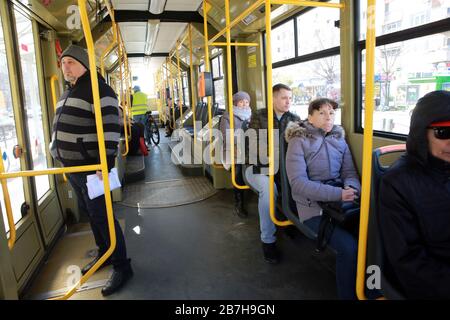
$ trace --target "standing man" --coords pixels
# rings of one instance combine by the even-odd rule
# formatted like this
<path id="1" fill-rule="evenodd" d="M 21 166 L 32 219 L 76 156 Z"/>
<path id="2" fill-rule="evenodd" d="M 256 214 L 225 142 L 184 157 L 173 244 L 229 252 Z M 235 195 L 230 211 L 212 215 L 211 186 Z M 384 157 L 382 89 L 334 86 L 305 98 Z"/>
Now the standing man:
<path id="1" fill-rule="evenodd" d="M 132 106 L 131 110 L 133 119 L 135 122 L 140 123 L 143 125 L 144 131 L 144 136 L 146 142 L 147 140 L 147 136 L 146 138 L 147 133 L 145 129 L 146 127 L 146 114 L 148 107 L 148 99 L 147 94 L 146 94 L 140 90 L 140 87 L 136 85 L 133 88 L 134 93 L 132 97 Z"/>
<path id="2" fill-rule="evenodd" d="M 258 209 L 260 222 L 261 238 L 264 257 L 267 262 L 274 264 L 279 262 L 280 256 L 276 246 L 276 235 L 275 237 L 276 228 L 270 217 L 269 198 L 269 176 L 261 172 L 263 167 L 267 169 L 268 165 L 262 165 L 258 160 L 258 164 L 252 165 L 247 168 L 245 172 L 245 177 L 249 185 L 258 192 Z M 299 117 L 289 111 L 292 100 L 292 92 L 291 88 L 283 84 L 276 84 L 273 88 L 273 108 L 274 130 L 279 130 L 280 141 L 284 142 L 284 132 L 289 121 L 300 121 Z M 259 136 L 258 131 L 261 129 L 268 129 L 268 109 L 257 110 L 251 118 L 249 128 L 255 129 L 258 136 L 258 145 L 262 144 L 260 139 L 265 138 Z M 279 184 L 279 173 L 275 174 L 275 184 Z M 277 196 L 277 188 L 276 185 L 274 187 L 275 203 Z"/>
<path id="3" fill-rule="evenodd" d="M 89 61 L 87 52 L 79 46 L 71 45 L 63 53 L 61 57 L 62 72 L 69 87 L 60 98 L 58 102 L 52 130 L 52 141 L 50 145 L 50 151 L 54 159 L 59 161 L 65 166 L 78 166 L 98 164 L 100 160 L 94 110 Z M 105 199 L 104 195 L 91 200 L 88 195 L 86 183 L 86 176 L 94 172 L 83 172 L 69 174 L 69 180 L 78 198 L 79 207 L 87 213 L 98 250 L 98 256 L 81 270 L 83 275 L 90 269 L 108 249 L 110 244 Z M 108 172 L 114 167 L 120 133 L 118 102 L 115 93 L 111 87 L 107 85 L 102 77 L 98 75 L 98 82 L 108 168 Z M 115 249 L 111 256 L 101 267 L 112 264 L 114 268 L 113 274 L 101 292 L 105 296 L 112 294 L 122 287 L 133 274 L 130 263 L 130 259 L 127 258 L 124 236 L 117 219 L 114 217 L 115 230 L 117 241 Z M 101 171 L 96 171 L 97 176 L 101 179 Z"/>

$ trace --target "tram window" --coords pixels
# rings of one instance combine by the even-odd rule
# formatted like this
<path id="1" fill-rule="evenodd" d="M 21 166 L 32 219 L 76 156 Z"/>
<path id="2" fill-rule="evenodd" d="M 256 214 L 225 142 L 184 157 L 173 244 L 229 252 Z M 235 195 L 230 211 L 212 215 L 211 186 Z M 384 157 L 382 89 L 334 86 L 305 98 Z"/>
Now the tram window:
<path id="1" fill-rule="evenodd" d="M 272 61 L 275 62 L 288 59 L 295 57 L 295 49 L 294 20 L 291 19 L 285 23 L 277 27 L 273 28 L 271 35 L 272 39 Z"/>
<path id="2" fill-rule="evenodd" d="M 213 78 L 215 78 L 220 77 L 221 73 L 220 75 L 219 60 L 219 56 L 213 59 L 212 60 L 212 68 Z"/>
<path id="3" fill-rule="evenodd" d="M 376 10 L 376 32 L 377 36 L 399 31 L 436 21 L 447 18 L 449 15 L 448 11 L 450 7 L 450 0 L 439 1 L 419 0 L 390 0 L 389 2 L 383 1 L 377 1 Z M 360 33 L 359 40 L 364 40 L 367 27 L 367 0 L 361 0 L 359 10 L 360 22 Z"/>
<path id="4" fill-rule="evenodd" d="M 432 91 L 446 88 L 442 85 L 450 82 L 450 76 L 447 58 L 450 53 L 450 49 L 441 46 L 446 36 L 445 32 L 401 42 L 392 43 L 377 47 L 375 53 L 375 81 L 374 88 L 375 106 L 373 126 L 375 130 L 390 132 L 400 134 L 408 134 L 411 113 L 419 98 Z M 365 50 L 363 50 L 362 71 L 365 80 Z M 362 118 L 364 122 L 364 109 Z M 364 93 L 364 81 L 363 83 L 363 95 Z"/>
<path id="5" fill-rule="evenodd" d="M 22 74 L 23 86 L 25 95 L 24 99 L 28 129 L 28 133 L 33 165 L 33 169 L 40 170 L 48 168 L 46 153 L 46 145 L 44 137 L 44 131 L 41 101 L 40 103 L 39 89 L 37 75 L 37 68 L 32 22 L 20 13 L 15 10 L 15 17 Z M 49 176 L 44 175 L 35 177 L 36 184 L 37 198 L 40 199 L 50 188 L 50 183 Z"/>
<path id="6" fill-rule="evenodd" d="M 339 28 L 335 26 L 335 21 L 340 20 L 339 10 L 327 8 L 317 8 L 304 13 L 297 17 L 298 52 L 298 55 L 303 55 L 338 46 L 340 45 L 340 33 Z"/>
<path id="7" fill-rule="evenodd" d="M 409 1 L 407 7 L 402 0 L 392 0 L 387 3 L 377 2 L 376 13 L 376 32 L 378 45 L 375 51 L 374 100 L 374 129 L 381 132 L 405 135 L 409 132 L 410 117 L 417 100 L 428 92 L 436 90 L 447 90 L 450 86 L 450 48 L 444 45 L 450 31 L 450 24 L 443 33 L 441 29 L 434 31 L 432 26 L 419 26 L 440 20 L 448 19 L 448 9 L 450 5 L 450 0 L 440 1 L 415 0 Z M 361 91 L 358 97 L 361 107 L 360 127 L 364 128 L 365 73 L 366 69 L 364 43 L 365 31 L 367 24 L 367 1 L 363 0 L 359 5 L 359 15 L 360 23 L 358 48 L 361 55 L 361 73 L 360 77 Z M 393 32 L 397 33 L 389 37 L 382 36 Z M 420 27 L 421 32 L 414 32 Z"/>
<path id="8" fill-rule="evenodd" d="M 13 157 L 12 152 L 14 145 L 18 144 L 13 107 L 9 78 L 5 44 L 1 22 L 0 19 L 0 79 L 3 79 L 0 82 L 0 145 L 2 152 L 1 156 L 3 157 L 6 172 L 21 171 L 20 160 Z M 24 195 L 23 182 L 22 178 L 7 179 L 8 190 L 10 195 L 14 223 L 17 223 L 22 217 L 20 209 L 21 205 L 25 200 Z M 0 188 L 0 199 L 5 230 L 7 233 L 9 229 L 7 221 L 6 212 L 2 190 Z"/>
<path id="9" fill-rule="evenodd" d="M 223 78 L 219 80 L 214 80 L 214 102 L 218 104 L 220 110 L 221 109 L 225 109 L 225 105 L 224 88 L 224 82 Z"/>
<path id="10" fill-rule="evenodd" d="M 225 109 L 225 98 L 224 91 L 225 89 L 224 84 L 224 80 L 223 71 L 221 67 L 221 64 L 223 57 L 222 53 L 215 57 L 211 60 L 213 78 L 214 94 L 214 103 L 217 103 L 219 108 L 221 109 Z"/>
<path id="11" fill-rule="evenodd" d="M 183 86 L 182 84 L 183 90 L 183 99 L 184 103 L 186 106 L 190 106 L 190 100 L 189 89 L 188 74 L 187 72 L 183 72 L 182 75 L 182 80 Z"/>
<path id="12" fill-rule="evenodd" d="M 326 97 L 334 100 L 339 103 L 341 99 L 341 93 L 340 56 L 336 55 L 329 57 L 310 61 L 276 68 L 273 69 L 273 83 L 283 83 L 291 87 L 293 92 L 293 97 L 290 111 L 294 112 L 302 119 L 306 119 L 308 115 L 308 108 L 309 102 L 317 98 Z M 341 124 L 341 111 L 340 108 L 336 110 L 336 117 L 335 124 Z"/>

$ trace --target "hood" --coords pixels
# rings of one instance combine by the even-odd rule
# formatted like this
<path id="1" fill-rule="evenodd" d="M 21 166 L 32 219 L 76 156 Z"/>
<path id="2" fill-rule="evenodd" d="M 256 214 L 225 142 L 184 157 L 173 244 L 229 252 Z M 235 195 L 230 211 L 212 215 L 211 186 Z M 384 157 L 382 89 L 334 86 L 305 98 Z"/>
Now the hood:
<path id="1" fill-rule="evenodd" d="M 428 165 L 431 157 L 428 151 L 427 127 L 434 122 L 450 120 L 450 92 L 446 91 L 434 91 L 427 94 L 423 97 L 419 99 L 411 117 L 410 129 L 406 145 L 408 155 L 424 166 Z"/>
<path id="2" fill-rule="evenodd" d="M 290 121 L 286 127 L 285 134 L 285 138 L 288 143 L 292 138 L 297 137 L 311 137 L 320 135 L 321 136 L 325 136 L 325 132 L 321 129 L 317 128 L 312 125 L 306 120 L 302 121 L 296 122 Z M 334 125 L 331 131 L 328 135 L 331 135 L 338 139 L 345 137 L 345 133 L 344 129 L 340 126 Z"/>

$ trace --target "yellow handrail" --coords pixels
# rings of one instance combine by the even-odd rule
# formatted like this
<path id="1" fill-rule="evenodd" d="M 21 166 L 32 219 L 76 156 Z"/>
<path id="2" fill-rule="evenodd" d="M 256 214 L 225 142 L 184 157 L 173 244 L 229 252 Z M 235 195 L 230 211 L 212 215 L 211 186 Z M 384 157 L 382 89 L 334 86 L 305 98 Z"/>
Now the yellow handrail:
<path id="1" fill-rule="evenodd" d="M 190 65 L 191 93 L 191 98 L 192 104 L 191 108 L 193 111 L 193 124 L 194 146 L 194 150 L 196 150 L 195 145 L 196 147 L 196 138 L 197 134 L 196 129 L 196 102 L 197 102 L 195 98 L 194 81 L 194 72 L 193 63 L 192 32 L 192 23 L 190 23 L 189 26 L 189 37 Z"/>
<path id="2" fill-rule="evenodd" d="M 0 171 L 1 177 L 0 175 L 1 180 L 0 180 L 2 187 L 3 195 L 5 203 L 6 214 L 8 221 L 10 236 L 8 240 L 8 246 L 9 250 L 12 250 L 15 244 L 16 238 L 16 230 L 12 211 L 10 198 L 7 184 L 7 180 L 3 177 L 5 170 L 4 165 L 3 158 L 1 155 L 1 148 L 0 151 Z"/>
<path id="3" fill-rule="evenodd" d="M 236 178 L 235 158 L 234 141 L 234 115 L 232 93 L 232 76 L 231 63 L 232 65 L 231 56 L 231 45 L 230 47 L 231 39 L 231 34 L 230 29 L 227 28 L 226 33 L 227 67 L 227 95 L 230 127 L 229 131 L 230 137 L 231 178 L 233 186 L 238 189 L 250 189 L 250 187 L 246 185 L 241 186 L 237 183 Z M 225 7 L 226 25 L 229 26 L 230 22 L 230 15 L 229 0 L 225 0 Z"/>
<path id="4" fill-rule="evenodd" d="M 274 192 L 274 137 L 273 108 L 272 76 L 272 68 L 271 29 L 271 0 L 265 0 L 265 11 L 266 33 L 266 46 L 265 51 L 266 55 L 267 87 L 268 131 L 269 159 L 269 199 L 270 203 L 269 210 L 270 216 L 274 224 L 281 226 L 286 226 L 294 224 L 290 221 L 279 221 L 275 215 Z"/>
<path id="5" fill-rule="evenodd" d="M 55 74 L 51 76 L 50 81 L 50 85 L 51 89 L 52 99 L 55 115 L 56 115 L 57 98 L 56 94 L 56 90 L 55 81 L 58 81 L 58 78 L 56 74 Z M 66 182 L 67 182 L 67 178 L 65 174 L 63 174 L 63 181 Z"/>
<path id="6" fill-rule="evenodd" d="M 285 4 L 298 6 L 313 7 L 319 7 L 338 8 L 344 8 L 344 4 L 338 3 L 331 3 L 314 1 L 310 1 L 292 0 L 272 0 L 271 3 L 274 4 L 278 4 L 282 5 Z"/>
<path id="7" fill-rule="evenodd" d="M 358 248 L 357 273 L 356 289 L 358 298 L 362 301 L 367 299 L 364 292 L 365 283 L 366 263 L 367 239 L 369 215 L 369 205 L 371 189 L 372 154 L 373 142 L 373 130 L 374 92 L 374 61 L 376 36 L 375 23 L 376 0 L 368 0 L 367 5 L 367 22 L 366 45 L 366 58 L 365 111 L 364 133 L 363 148 L 362 173 L 362 185 L 360 213 L 360 222 Z"/>
<path id="8" fill-rule="evenodd" d="M 238 43 L 236 42 L 232 42 L 231 41 L 230 46 L 259 46 L 259 44 L 257 43 L 246 43 L 242 42 Z M 215 42 L 210 45 L 214 46 L 227 46 L 227 42 Z"/>
<path id="9" fill-rule="evenodd" d="M 180 128 L 183 128 L 183 99 L 182 82 L 181 73 L 180 62 L 178 46 L 179 43 L 177 43 L 176 54 L 177 61 L 178 79 L 178 92 L 179 100 L 178 98 L 179 103 L 180 113 Z"/>
<path id="10" fill-rule="evenodd" d="M 110 189 L 104 135 L 101 111 L 98 81 L 96 70 L 95 51 L 91 32 L 89 22 L 86 5 L 86 0 L 78 0 L 80 15 L 89 55 L 89 70 L 91 78 L 93 100 L 94 104 L 96 126 L 99 148 L 100 162 L 105 193 L 105 198 L 110 241 L 110 246 L 103 256 L 102 256 L 86 274 L 82 276 L 78 284 L 77 284 L 70 289 L 62 299 L 66 299 L 73 295 L 79 285 L 81 286 L 112 254 L 116 246 L 116 238 L 113 215 L 111 194 Z"/>
<path id="11" fill-rule="evenodd" d="M 245 10 L 237 17 L 227 26 L 216 34 L 216 35 L 209 40 L 208 43 L 211 44 L 216 41 L 219 37 L 225 34 L 226 30 L 229 30 L 239 23 L 244 18 L 257 9 L 260 5 L 264 3 L 265 0 L 258 0 Z M 204 4 L 203 9 L 204 15 L 206 15 L 205 6 Z"/>

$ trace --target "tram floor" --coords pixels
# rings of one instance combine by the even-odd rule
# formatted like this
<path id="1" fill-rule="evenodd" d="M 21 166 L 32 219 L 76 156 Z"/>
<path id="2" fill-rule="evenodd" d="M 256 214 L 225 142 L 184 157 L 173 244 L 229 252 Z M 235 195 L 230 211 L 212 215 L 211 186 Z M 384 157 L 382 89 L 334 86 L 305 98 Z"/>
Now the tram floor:
<path id="1" fill-rule="evenodd" d="M 125 219 L 125 234 L 128 254 L 132 261 L 134 276 L 121 291 L 108 297 L 108 299 L 172 299 L 177 300 L 214 299 L 233 300 L 240 299 L 275 300 L 306 299 L 337 299 L 334 270 L 335 258 L 331 252 L 315 253 L 315 243 L 296 231 L 292 239 L 282 229 L 278 230 L 278 246 L 282 254 L 281 264 L 271 265 L 264 261 L 261 247 L 257 206 L 257 196 L 250 191 L 246 192 L 246 205 L 250 216 L 246 219 L 241 219 L 233 213 L 233 190 L 220 190 L 217 194 L 203 201 L 177 207 L 148 209 L 127 207 L 119 204 L 114 204 L 114 209 L 119 219 Z M 152 146 L 146 161 L 146 182 L 183 178 L 181 170 L 172 163 L 166 137 L 162 133 L 160 146 Z M 72 299 L 101 299 L 100 288 L 75 294 Z"/>
<path id="2" fill-rule="evenodd" d="M 233 190 L 220 190 L 215 195 L 203 201 L 177 207 L 148 209 L 127 207 L 115 202 L 114 209 L 117 218 L 125 221 L 124 231 L 128 252 L 134 272 L 134 277 L 118 292 L 106 298 L 109 299 L 196 300 L 210 299 L 231 300 L 293 300 L 312 299 L 317 300 L 337 298 L 334 271 L 335 257 L 331 252 L 315 253 L 315 243 L 295 230 L 293 238 L 279 228 L 277 244 L 282 254 L 282 261 L 277 265 L 271 265 L 264 261 L 261 247 L 257 206 L 257 196 L 250 191 L 246 191 L 246 205 L 250 216 L 244 220 L 233 214 Z M 183 178 L 182 171 L 171 162 L 166 139 L 161 135 L 162 141 L 158 147 L 151 146 L 149 155 L 146 159 L 146 182 Z M 105 299 L 100 292 L 100 287 L 74 294 L 70 299 Z"/>

